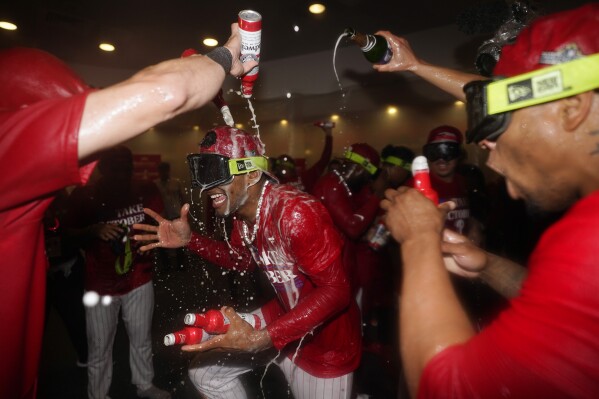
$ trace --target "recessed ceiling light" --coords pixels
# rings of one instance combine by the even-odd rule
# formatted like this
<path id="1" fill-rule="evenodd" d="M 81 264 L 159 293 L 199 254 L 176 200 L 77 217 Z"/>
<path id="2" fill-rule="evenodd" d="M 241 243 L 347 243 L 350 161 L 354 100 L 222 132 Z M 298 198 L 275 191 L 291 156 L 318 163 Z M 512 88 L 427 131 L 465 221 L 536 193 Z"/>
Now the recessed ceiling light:
<path id="1" fill-rule="evenodd" d="M 211 38 L 207 38 L 203 40 L 203 44 L 210 47 L 213 47 L 218 45 L 218 41 L 215 39 Z"/>
<path id="2" fill-rule="evenodd" d="M 293 30 L 296 32 L 300 31 L 299 30 L 299 26 L 298 25 L 294 25 Z"/>
<path id="3" fill-rule="evenodd" d="M 289 92 L 287 92 L 286 95 L 287 98 L 291 98 L 291 93 Z"/>
<path id="4" fill-rule="evenodd" d="M 456 100 L 454 103 L 454 105 L 459 106 L 463 106 L 464 104 L 465 103 L 459 100 Z"/>
<path id="5" fill-rule="evenodd" d="M 234 125 L 236 126 L 235 127 L 238 129 L 243 129 L 244 125 L 242 123 L 238 123 Z"/>
<path id="6" fill-rule="evenodd" d="M 283 119 L 280 121 L 281 125 L 287 125 L 288 123 L 289 122 L 285 119 Z"/>
<path id="7" fill-rule="evenodd" d="M 99 46 L 100 49 L 107 52 L 111 52 L 115 50 L 115 46 L 109 43 L 101 43 Z"/>
<path id="8" fill-rule="evenodd" d="M 398 110 L 397 108 L 393 106 L 389 106 L 387 109 L 387 113 L 390 115 L 392 115 L 397 114 Z"/>
<path id="9" fill-rule="evenodd" d="M 1 29 L 10 30 L 16 30 L 17 28 L 18 27 L 14 24 L 10 22 L 6 21 L 0 21 L 0 27 Z"/>
<path id="10" fill-rule="evenodd" d="M 309 5 L 309 11 L 314 14 L 320 14 L 324 12 L 326 8 L 323 4 L 316 3 Z"/>
<path id="11" fill-rule="evenodd" d="M 339 115 L 335 114 L 333 114 L 332 116 L 331 114 L 331 118 L 333 121 L 337 121 L 339 119 Z"/>

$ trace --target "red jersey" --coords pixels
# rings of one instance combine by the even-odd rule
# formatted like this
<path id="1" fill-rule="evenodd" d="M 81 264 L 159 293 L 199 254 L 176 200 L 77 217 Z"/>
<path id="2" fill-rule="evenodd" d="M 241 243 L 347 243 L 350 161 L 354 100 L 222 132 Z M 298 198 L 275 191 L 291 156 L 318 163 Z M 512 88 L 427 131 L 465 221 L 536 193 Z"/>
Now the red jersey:
<path id="1" fill-rule="evenodd" d="M 564 217 L 545 232 L 530 258 L 528 276 L 522 287 L 520 295 L 511 301 L 508 309 L 500 314 L 496 321 L 467 343 L 448 348 L 429 361 L 421 378 L 419 398 L 599 398 L 599 288 L 599 256 L 597 241 L 599 237 L 599 190 L 576 203 Z"/>
<path id="2" fill-rule="evenodd" d="M 85 289 L 103 295 L 123 295 L 152 280 L 152 253 L 138 253 L 137 248 L 141 244 L 132 239 L 133 233 L 130 228 L 134 223 L 146 223 L 146 217 L 142 209 L 146 207 L 161 213 L 164 207 L 160 191 L 155 184 L 149 181 L 133 180 L 127 190 L 117 190 L 104 177 L 95 184 L 75 189 L 69 198 L 68 211 L 65 223 L 70 227 L 81 228 L 99 223 L 114 224 L 127 228 L 128 232 L 120 240 L 104 241 L 98 238 L 92 238 L 85 246 L 86 262 Z"/>
<path id="3" fill-rule="evenodd" d="M 0 112 L 0 168 L 3 172 L 0 177 L 0 224 L 3 235 L 0 245 L 0 252 L 3 258 L 3 272 L 4 278 L 0 279 L 0 318 L 3 326 L 0 330 L 0 398 L 34 397 L 43 332 L 47 261 L 44 247 L 43 215 L 53 199 L 54 192 L 67 186 L 86 182 L 94 165 L 79 168 L 77 147 L 79 125 L 87 93 L 83 93 L 67 99 L 44 100 L 16 110 Z"/>
<path id="4" fill-rule="evenodd" d="M 335 228 L 325 208 L 313 197 L 287 185 L 279 185 L 270 183 L 265 189 L 257 235 L 252 246 L 242 245 L 242 221 L 235 219 L 230 245 L 193 234 L 189 248 L 211 262 L 229 268 L 250 269 L 257 264 L 266 274 L 277 295 L 277 299 L 266 304 L 262 309 L 270 336 L 275 347 L 280 349 L 293 342 L 293 348 L 301 342 L 294 362 L 310 374 L 324 378 L 333 378 L 352 372 L 359 364 L 361 352 L 361 336 L 359 312 L 357 306 L 351 297 L 349 284 L 342 262 L 343 240 Z M 297 352 L 292 349 L 288 355 L 291 359 Z"/>

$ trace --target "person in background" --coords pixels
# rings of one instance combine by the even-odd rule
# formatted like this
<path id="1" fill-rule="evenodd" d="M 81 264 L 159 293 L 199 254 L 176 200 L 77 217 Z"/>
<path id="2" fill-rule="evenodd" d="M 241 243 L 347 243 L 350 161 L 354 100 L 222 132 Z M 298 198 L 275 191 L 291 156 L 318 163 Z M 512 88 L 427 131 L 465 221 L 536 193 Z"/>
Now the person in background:
<path id="1" fill-rule="evenodd" d="M 323 203 L 329 212 L 335 224 L 344 236 L 346 240 L 345 260 L 354 292 L 357 297 L 359 305 L 363 305 L 362 297 L 370 285 L 374 272 L 378 266 L 380 259 L 379 255 L 369 247 L 365 239 L 368 228 L 372 225 L 379 209 L 379 204 L 382 194 L 373 192 L 372 184 L 379 172 L 380 157 L 377 151 L 371 146 L 365 143 L 356 143 L 347 148 L 341 161 L 341 166 L 339 171 L 334 170 L 321 177 L 313 189 L 312 194 Z"/>
<path id="2" fill-rule="evenodd" d="M 145 220 L 144 207 L 151 207 L 159 212 L 163 210 L 162 198 L 156 185 L 149 181 L 133 179 L 133 155 L 127 147 L 120 146 L 104 151 L 97 165 L 102 176 L 96 183 L 74 189 L 69 198 L 66 225 L 72 236 L 76 237 L 85 253 L 85 291 L 102 297 L 101 303 L 88 304 L 85 308 L 89 354 L 88 359 L 88 399 L 106 399 L 111 385 L 113 367 L 112 354 L 119 316 L 121 312 L 129 340 L 129 353 L 132 383 L 137 387 L 137 396 L 141 398 L 160 399 L 169 399 L 171 395 L 152 384 L 153 376 L 151 329 L 154 306 L 154 289 L 152 279 L 153 253 L 138 254 L 139 243 L 132 241 L 131 226 Z"/>
<path id="3" fill-rule="evenodd" d="M 328 164 L 331 159 L 333 142 L 332 134 L 332 130 L 335 126 L 334 122 L 330 121 L 316 122 L 315 125 L 321 128 L 325 133 L 325 144 L 319 160 L 309 168 L 298 173 L 298 169 L 295 160 L 290 156 L 286 154 L 281 155 L 273 160 L 273 166 L 272 171 L 281 184 L 290 184 L 301 190 L 309 193 L 325 170 Z"/>
<path id="4" fill-rule="evenodd" d="M 488 167 L 505 177 L 510 197 L 524 199 L 531 211 L 544 212 L 567 211 L 562 217 L 545 231 L 529 260 L 527 268 L 478 248 L 464 236 L 443 228 L 445 215 L 453 206 L 450 202 L 437 207 L 413 189 L 388 190 L 382 206 L 387 212 L 386 221 L 394 238 L 402 244 L 403 288 L 400 306 L 402 356 L 412 396 L 422 398 L 473 397 L 496 398 L 596 398 L 599 394 L 599 313 L 599 288 L 597 240 L 599 236 L 599 92 L 599 3 L 590 3 L 585 6 L 539 18 L 522 31 L 513 43 L 505 45 L 493 73 L 496 79 L 471 82 L 465 88 L 469 121 L 467 139 L 489 151 Z M 447 268 L 462 276 L 481 279 L 511 300 L 508 306 L 494 322 L 477 334 L 452 288 Z"/>
<path id="5" fill-rule="evenodd" d="M 185 203 L 185 196 L 181 182 L 177 179 L 171 178 L 170 173 L 171 168 L 169 163 L 165 162 L 161 162 L 158 166 L 158 170 L 159 178 L 154 180 L 154 182 L 160 191 L 164 205 L 164 211 L 162 216 L 169 220 L 173 220 L 178 218 L 182 205 Z M 187 264 L 187 257 L 184 249 L 161 249 L 157 250 L 159 264 L 166 270 L 180 270 L 185 268 Z"/>
<path id="6" fill-rule="evenodd" d="M 240 63 L 240 38 L 237 25 L 233 23 L 231 36 L 224 47 L 217 48 L 206 55 L 166 61 L 142 70 L 127 80 L 101 90 L 92 90 L 63 62 L 41 50 L 20 47 L 0 51 L 0 168 L 4 171 L 0 180 L 0 223 L 4 235 L 0 245 L 7 276 L 0 283 L 0 312 L 4 324 L 11 327 L 0 329 L 0 398 L 35 398 L 37 377 L 43 330 L 47 259 L 44 252 L 44 231 L 42 218 L 58 189 L 87 182 L 94 166 L 95 153 L 137 136 L 157 124 L 210 102 L 221 87 L 226 75 L 240 76 L 255 66 L 257 62 Z"/>
<path id="7" fill-rule="evenodd" d="M 180 219 L 169 221 L 150 209 L 145 212 L 158 221 L 160 226 L 137 224 L 133 228 L 147 233 L 135 235 L 135 239 L 152 242 L 140 248 L 144 250 L 160 247 L 175 248 L 185 246 L 208 261 L 224 268 L 247 272 L 258 266 L 265 273 L 277 296 L 254 312 L 266 325 L 256 329 L 244 321 L 229 307 L 223 308 L 224 314 L 231 322 L 227 333 L 200 344 L 184 346 L 182 350 L 203 351 L 218 348 L 223 349 L 199 354 L 190 366 L 189 377 L 198 391 L 206 398 L 243 397 L 247 395 L 239 377 L 253 368 L 274 361 L 285 374 L 294 398 L 350 398 L 354 371 L 360 362 L 361 344 L 359 310 L 351 295 L 350 285 L 343 262 L 343 240 L 323 205 L 310 195 L 291 186 L 278 184 L 274 176 L 267 171 L 268 163 L 260 138 L 238 129 L 222 126 L 208 132 L 201 143 L 199 154 L 192 154 L 188 158 L 192 174 L 192 185 L 204 189 L 218 217 L 233 217 L 233 229 L 228 242 L 214 240 L 191 231 L 188 220 L 189 205 L 183 206 Z"/>

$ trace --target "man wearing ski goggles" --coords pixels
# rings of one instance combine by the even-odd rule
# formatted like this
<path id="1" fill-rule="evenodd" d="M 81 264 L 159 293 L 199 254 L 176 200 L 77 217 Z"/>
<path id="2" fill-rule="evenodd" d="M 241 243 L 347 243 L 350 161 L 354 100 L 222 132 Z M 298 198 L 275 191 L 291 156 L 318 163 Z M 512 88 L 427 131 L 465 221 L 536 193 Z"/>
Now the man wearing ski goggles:
<path id="1" fill-rule="evenodd" d="M 464 90 L 467 100 L 468 129 L 466 133 L 467 142 L 479 143 L 483 140 L 496 141 L 500 135 L 506 131 L 511 121 L 512 112 L 519 109 L 545 103 L 585 92 L 599 87 L 599 54 L 578 58 L 577 50 L 573 48 L 562 53 L 562 57 L 576 58 L 571 61 L 511 77 L 507 79 L 474 81 L 465 85 Z"/>
<path id="2" fill-rule="evenodd" d="M 266 157 L 262 156 L 258 156 L 243 158 L 231 158 L 218 154 L 204 153 L 187 155 L 187 158 L 191 174 L 191 185 L 195 188 L 209 189 L 221 185 L 228 184 L 233 180 L 234 176 L 243 174 L 258 170 L 266 171 L 268 168 L 268 161 Z"/>

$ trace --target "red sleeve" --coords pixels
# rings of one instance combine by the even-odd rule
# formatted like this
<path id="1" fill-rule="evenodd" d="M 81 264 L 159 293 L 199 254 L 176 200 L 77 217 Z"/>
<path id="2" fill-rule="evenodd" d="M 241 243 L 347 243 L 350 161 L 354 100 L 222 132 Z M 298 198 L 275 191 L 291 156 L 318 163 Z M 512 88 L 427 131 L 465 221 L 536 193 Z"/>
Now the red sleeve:
<path id="1" fill-rule="evenodd" d="M 469 397 L 492 398 L 599 398 L 599 342 L 597 338 L 599 331 L 599 258 L 596 241 L 599 234 L 599 192 L 595 201 L 583 200 L 587 206 L 565 216 L 545 233 L 530 258 L 529 274 L 518 297 L 510 301 L 510 307 L 477 336 L 463 345 L 449 348 L 432 358 L 425 368 L 420 383 L 419 398 L 462 398 Z"/>
<path id="2" fill-rule="evenodd" d="M 244 270 L 252 271 L 255 267 L 255 264 L 248 249 L 242 243 L 241 238 L 236 227 L 234 227 L 230 240 L 230 244 L 225 241 L 215 240 L 192 232 L 192 238 L 187 247 L 192 251 L 211 263 L 215 264 L 227 269 Z"/>
<path id="3" fill-rule="evenodd" d="M 78 138 L 80 121 L 87 94 L 87 92 L 73 97 L 42 101 L 16 111 L 0 113 L 0 170 L 5 171 L 0 178 L 0 210 L 5 210 L 19 205 L 25 202 L 45 196 L 67 186 L 86 182 L 95 163 L 83 168 L 79 168 L 78 151 Z"/>
<path id="4" fill-rule="evenodd" d="M 364 234 L 371 224 L 378 211 L 380 200 L 376 195 L 372 194 L 359 209 L 354 210 L 352 199 L 348 194 L 346 188 L 335 179 L 338 179 L 335 174 L 326 175 L 315 190 L 315 196 L 321 200 L 327 209 L 335 224 L 346 236 L 352 239 L 357 239 Z"/>
<path id="5" fill-rule="evenodd" d="M 309 169 L 305 170 L 301 177 L 306 192 L 311 192 L 314 186 L 318 180 L 323 174 L 327 166 L 331 159 L 332 154 L 333 142 L 332 135 L 327 134 L 325 137 L 325 144 L 320 159 L 312 166 Z"/>
<path id="6" fill-rule="evenodd" d="M 323 207 L 319 202 L 299 202 L 292 207 L 292 213 L 286 215 L 281 219 L 286 221 L 283 233 L 290 238 L 287 250 L 291 252 L 296 260 L 300 272 L 305 274 L 314 286 L 313 290 L 301 298 L 295 307 L 270 324 L 267 328 L 275 347 L 280 349 L 289 343 L 297 340 L 347 307 L 350 302 L 350 287 L 342 261 L 342 250 L 343 242 Z M 313 234 L 316 230 L 320 234 Z"/>

